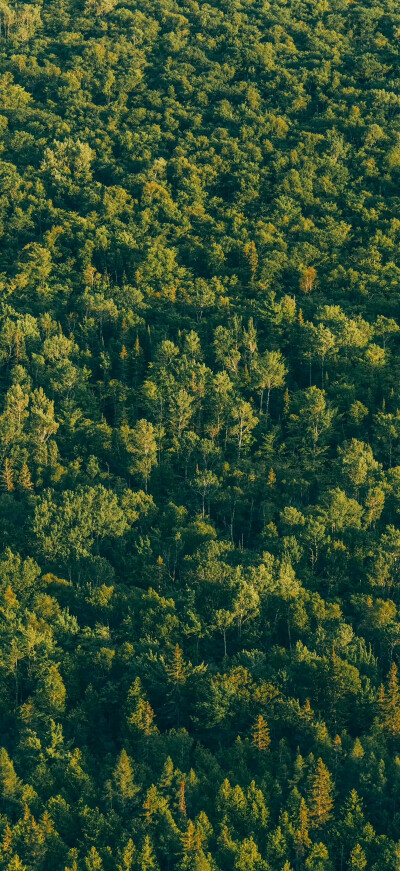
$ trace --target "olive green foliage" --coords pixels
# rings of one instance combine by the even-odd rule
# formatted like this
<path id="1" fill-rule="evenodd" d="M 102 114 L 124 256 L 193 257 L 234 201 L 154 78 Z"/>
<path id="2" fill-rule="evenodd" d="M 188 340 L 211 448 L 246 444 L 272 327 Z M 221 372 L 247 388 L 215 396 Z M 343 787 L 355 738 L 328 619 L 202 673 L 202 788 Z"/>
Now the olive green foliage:
<path id="1" fill-rule="evenodd" d="M 394 0 L 210 0 L 42 0 L 0 2 L 0 871 L 400 871 L 400 691 L 398 670 L 400 634 L 400 95 L 400 10 Z"/>

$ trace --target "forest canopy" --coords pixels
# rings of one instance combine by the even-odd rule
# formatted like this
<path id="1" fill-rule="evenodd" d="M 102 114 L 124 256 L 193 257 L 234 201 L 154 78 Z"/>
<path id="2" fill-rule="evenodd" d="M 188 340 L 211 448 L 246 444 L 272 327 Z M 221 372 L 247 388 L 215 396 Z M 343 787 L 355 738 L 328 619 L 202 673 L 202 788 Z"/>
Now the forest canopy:
<path id="1" fill-rule="evenodd" d="M 35 3 L 0 2 L 0 871 L 400 871 L 400 181 L 400 9 L 394 0 L 49 0 Z"/>

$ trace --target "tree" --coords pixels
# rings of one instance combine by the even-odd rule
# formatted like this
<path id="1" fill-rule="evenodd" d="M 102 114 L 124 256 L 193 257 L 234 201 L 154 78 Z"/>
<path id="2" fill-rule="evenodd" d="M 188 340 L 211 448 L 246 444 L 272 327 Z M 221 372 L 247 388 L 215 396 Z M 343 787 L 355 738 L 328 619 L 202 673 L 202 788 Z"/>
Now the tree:
<path id="1" fill-rule="evenodd" d="M 263 860 L 253 837 L 246 838 L 238 844 L 234 867 L 235 871 L 263 871 L 267 868 L 266 864 Z"/>
<path id="2" fill-rule="evenodd" d="M 36 700 L 39 710 L 43 711 L 43 716 L 50 718 L 59 717 L 64 711 L 67 692 L 62 678 L 59 672 L 57 665 L 51 662 L 44 670 L 38 682 L 38 686 L 36 696 Z"/>
<path id="3" fill-rule="evenodd" d="M 317 276 L 316 269 L 313 267 L 309 267 L 303 271 L 300 278 L 300 289 L 306 294 L 311 293 L 314 287 Z"/>
<path id="4" fill-rule="evenodd" d="M 359 491 L 359 488 L 366 483 L 368 479 L 378 468 L 378 463 L 374 458 L 372 450 L 370 446 L 353 438 L 350 443 L 345 443 L 338 452 L 341 462 L 341 471 L 345 479 L 349 480 L 357 499 Z"/>
<path id="5" fill-rule="evenodd" d="M 297 826 L 294 833 L 294 839 L 296 854 L 299 858 L 302 858 L 311 845 L 311 841 L 309 837 L 309 811 L 304 798 L 301 797 L 298 812 Z"/>
<path id="6" fill-rule="evenodd" d="M 124 747 L 118 758 L 113 772 L 112 781 L 112 790 L 117 801 L 121 806 L 123 811 L 130 805 L 139 791 L 139 787 L 135 784 L 132 763 Z"/>
<path id="7" fill-rule="evenodd" d="M 185 660 L 183 652 L 177 643 L 172 652 L 171 658 L 165 665 L 165 670 L 168 678 L 170 703 L 179 724 L 182 705 L 182 697 L 189 673 L 189 667 Z"/>
<path id="8" fill-rule="evenodd" d="M 121 436 L 128 451 L 132 456 L 132 462 L 130 466 L 130 470 L 134 475 L 138 475 L 143 479 L 145 486 L 145 492 L 148 493 L 148 483 L 150 474 L 153 467 L 157 465 L 157 454 L 158 448 L 155 430 L 152 423 L 144 419 L 140 419 L 132 430 L 127 424 L 123 424 L 121 428 Z"/>
<path id="9" fill-rule="evenodd" d="M 52 435 L 57 432 L 59 425 L 54 418 L 54 401 L 48 399 L 44 393 L 43 388 L 33 391 L 30 407 L 30 418 L 34 439 L 41 443 L 46 443 Z"/>
<path id="10" fill-rule="evenodd" d="M 326 508 L 323 515 L 324 521 L 330 526 L 332 533 L 341 533 L 347 529 L 360 529 L 363 512 L 362 506 L 354 499 L 349 499 L 343 491 L 338 488 L 333 489 L 326 494 Z"/>
<path id="11" fill-rule="evenodd" d="M 264 752 L 268 750 L 270 745 L 270 735 L 268 726 L 263 716 L 260 714 L 256 719 L 252 729 L 252 745 L 260 752 Z"/>
<path id="12" fill-rule="evenodd" d="M 3 799 L 7 802 L 18 802 L 22 794 L 21 784 L 14 769 L 14 765 L 5 748 L 1 748 L 0 753 L 0 788 Z"/>
<path id="13" fill-rule="evenodd" d="M 99 854 L 93 845 L 85 859 L 85 867 L 86 871 L 103 871 L 103 863 Z"/>
<path id="14" fill-rule="evenodd" d="M 310 790 L 307 804 L 308 804 L 311 828 L 318 829 L 326 825 L 332 815 L 333 803 L 333 785 L 331 776 L 327 768 L 320 757 L 316 765 L 315 772 L 311 779 L 310 786 Z"/>
<path id="15" fill-rule="evenodd" d="M 243 625 L 249 620 L 253 619 L 259 614 L 260 608 L 260 598 L 258 593 L 253 584 L 243 579 L 240 579 L 236 585 L 235 593 L 232 604 L 233 611 L 237 621 L 239 637 L 241 637 Z"/>
<path id="16" fill-rule="evenodd" d="M 127 721 L 129 725 L 140 737 L 143 737 L 147 740 L 152 735 L 157 733 L 157 728 L 154 722 L 155 714 L 150 704 L 143 694 L 141 683 L 138 677 L 128 692 L 127 705 Z"/>
<path id="17" fill-rule="evenodd" d="M 34 487 L 28 465 L 25 463 L 23 463 L 18 479 L 18 484 L 20 488 L 24 491 L 31 492 L 33 491 Z"/>
<path id="18" fill-rule="evenodd" d="M 349 868 L 352 871 L 363 871 L 367 864 L 365 853 L 360 844 L 356 844 L 352 850 L 350 856 L 349 864 Z"/>
<path id="19" fill-rule="evenodd" d="M 379 411 L 375 416 L 375 424 L 377 440 L 384 452 L 384 455 L 388 462 L 389 468 L 392 468 L 393 452 L 394 447 L 400 436 L 400 413 L 396 410 L 396 414 L 386 413 Z"/>
<path id="20" fill-rule="evenodd" d="M 318 453 L 318 445 L 321 441 L 321 438 L 329 433 L 335 413 L 326 400 L 324 392 L 313 386 L 301 392 L 297 399 L 297 413 L 290 414 L 291 429 L 296 431 L 307 448 L 311 447 L 313 464 L 315 465 Z"/>
<path id="21" fill-rule="evenodd" d="M 150 837 L 146 834 L 143 845 L 138 857 L 138 871 L 158 871 L 159 867 L 155 855 L 152 843 Z"/>
<path id="22" fill-rule="evenodd" d="M 209 496 L 219 488 L 219 480 L 216 474 L 210 470 L 206 469 L 202 471 L 198 471 L 194 480 L 193 485 L 200 494 L 202 499 L 202 517 L 205 518 L 205 501 L 207 496 Z"/>
<path id="23" fill-rule="evenodd" d="M 234 621 L 235 616 L 234 613 L 225 609 L 218 609 L 215 613 L 215 628 L 219 630 L 222 634 L 224 645 L 224 656 L 227 657 L 227 631 Z"/>
<path id="24" fill-rule="evenodd" d="M 184 388 L 180 388 L 171 398 L 170 405 L 170 424 L 173 435 L 177 440 L 178 444 L 183 432 L 187 427 L 191 419 L 193 412 L 193 398 Z"/>
<path id="25" fill-rule="evenodd" d="M 305 867 L 306 871 L 333 871 L 333 866 L 329 859 L 329 854 L 326 846 L 322 843 L 317 843 L 313 845 L 305 863 Z"/>
<path id="26" fill-rule="evenodd" d="M 15 854 L 7 865 L 6 867 L 6 871 L 28 871 L 27 866 L 23 864 L 23 863 L 17 854 Z"/>
<path id="27" fill-rule="evenodd" d="M 258 420 L 253 411 L 251 404 L 245 401 L 240 401 L 233 407 L 232 412 L 233 426 L 231 432 L 232 436 L 236 437 L 238 448 L 238 457 L 240 458 L 243 446 L 248 446 L 251 440 L 251 434 L 258 422 Z"/>
<path id="28" fill-rule="evenodd" d="M 271 390 L 283 387 L 285 382 L 285 376 L 288 370 L 285 365 L 282 355 L 280 351 L 266 351 L 261 357 L 257 357 L 255 361 L 254 372 L 254 384 L 260 391 L 260 414 L 263 414 L 263 400 L 265 389 L 267 392 L 266 415 L 268 419 L 270 398 Z"/>
<path id="29" fill-rule="evenodd" d="M 9 458 L 5 458 L 4 464 L 1 475 L 2 475 L 2 481 L 4 489 L 8 492 L 12 492 L 14 489 L 14 478 L 13 471 Z"/>
<path id="30" fill-rule="evenodd" d="M 135 866 L 136 856 L 136 850 L 133 842 L 131 837 L 123 850 L 121 854 L 121 858 L 120 862 L 117 866 L 117 871 L 132 871 Z"/>
<path id="31" fill-rule="evenodd" d="M 395 663 L 392 663 L 387 680 L 386 689 L 382 684 L 379 693 L 379 701 L 380 717 L 383 730 L 392 737 L 397 737 L 400 733 L 400 690 L 397 675 L 397 667 Z"/>
<path id="32" fill-rule="evenodd" d="M 93 487 L 82 487 L 75 491 L 66 490 L 58 498 L 49 491 L 42 496 L 35 509 L 34 530 L 43 553 L 50 560 L 66 560 L 71 571 L 73 562 L 78 562 L 81 558 L 90 556 L 95 544 L 98 551 L 101 540 L 107 537 L 116 538 L 122 536 L 129 526 L 127 514 L 123 509 L 117 495 L 108 491 L 101 485 Z"/>
<path id="33" fill-rule="evenodd" d="M 324 372 L 325 360 L 329 355 L 333 355 L 336 350 L 336 339 L 332 332 L 326 327 L 323 324 L 319 323 L 316 329 L 313 345 L 314 349 L 320 360 L 321 368 L 321 387 L 324 388 Z"/>

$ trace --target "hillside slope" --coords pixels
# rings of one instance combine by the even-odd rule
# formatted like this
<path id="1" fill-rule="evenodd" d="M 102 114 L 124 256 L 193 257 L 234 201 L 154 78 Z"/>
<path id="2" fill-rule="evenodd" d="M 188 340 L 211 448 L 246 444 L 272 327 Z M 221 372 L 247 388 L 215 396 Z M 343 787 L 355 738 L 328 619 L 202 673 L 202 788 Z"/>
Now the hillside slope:
<path id="1" fill-rule="evenodd" d="M 398 680 L 400 583 L 400 12 L 394 0 L 378 2 L 335 0 L 220 0 L 217 6 L 187 0 L 45 0 L 44 5 L 0 4 L 0 524 L 0 871 L 400 871 L 400 689 Z"/>

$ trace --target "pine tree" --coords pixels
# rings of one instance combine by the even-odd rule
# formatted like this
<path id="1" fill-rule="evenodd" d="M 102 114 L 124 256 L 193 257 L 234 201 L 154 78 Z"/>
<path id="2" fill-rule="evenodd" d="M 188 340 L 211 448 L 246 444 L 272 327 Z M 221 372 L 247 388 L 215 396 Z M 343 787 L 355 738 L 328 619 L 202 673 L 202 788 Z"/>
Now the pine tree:
<path id="1" fill-rule="evenodd" d="M 122 853 L 121 860 L 117 867 L 117 871 L 130 871 L 134 868 L 136 855 L 136 850 L 132 839 L 129 839 L 127 844 Z"/>
<path id="2" fill-rule="evenodd" d="M 14 768 L 14 765 L 5 748 L 1 748 L 0 753 L 0 792 L 3 798 L 13 801 L 17 801 L 21 794 L 21 785 Z"/>
<path id="3" fill-rule="evenodd" d="M 12 831 L 10 827 L 9 823 L 7 823 L 4 829 L 3 836 L 1 844 L 1 853 L 6 856 L 11 853 L 12 847 Z"/>
<path id="4" fill-rule="evenodd" d="M 28 466 L 25 462 L 21 468 L 21 470 L 18 479 L 18 484 L 21 489 L 29 492 L 34 489 L 33 484 Z"/>
<path id="5" fill-rule="evenodd" d="M 89 853 L 85 859 L 85 867 L 86 871 L 103 871 L 103 863 L 99 854 L 94 846 L 92 846 Z"/>
<path id="6" fill-rule="evenodd" d="M 356 737 L 349 757 L 357 763 L 364 757 L 364 750 L 360 738 Z"/>
<path id="7" fill-rule="evenodd" d="M 261 714 L 257 717 L 252 729 L 252 746 L 256 748 L 259 752 L 264 752 L 268 750 L 271 743 L 269 729 L 267 723 Z"/>
<path id="8" fill-rule="evenodd" d="M 27 867 L 21 860 L 17 854 L 15 854 L 5 868 L 5 871 L 28 871 Z"/>
<path id="9" fill-rule="evenodd" d="M 14 475 L 10 460 L 6 457 L 4 464 L 1 474 L 1 478 L 4 489 L 8 492 L 12 492 L 14 489 Z"/>
<path id="10" fill-rule="evenodd" d="M 126 365 L 129 355 L 126 347 L 123 343 L 122 348 L 122 349 L 120 353 L 121 365 L 121 377 L 123 382 L 125 383 L 126 375 Z"/>
<path id="11" fill-rule="evenodd" d="M 333 743 L 334 761 L 334 771 L 336 772 L 343 750 L 341 737 L 337 734 L 334 739 Z"/>
<path id="12" fill-rule="evenodd" d="M 127 721 L 129 725 L 133 727 L 138 731 L 139 735 L 147 738 L 151 735 L 157 733 L 157 728 L 154 722 L 154 712 L 147 699 L 143 695 L 141 683 L 138 677 L 128 692 L 127 704 L 129 712 Z"/>
<path id="13" fill-rule="evenodd" d="M 182 835 L 181 837 L 183 849 L 185 853 L 188 853 L 199 850 L 201 846 L 201 840 L 196 829 L 196 827 L 193 822 L 189 820 L 186 831 Z"/>
<path id="14" fill-rule="evenodd" d="M 329 859 L 329 854 L 325 845 L 321 842 L 313 845 L 305 863 L 305 867 L 306 871 L 333 871 L 333 866 Z"/>
<path id="15" fill-rule="evenodd" d="M 159 871 L 159 867 L 150 838 L 149 836 L 146 836 L 144 840 L 143 846 L 140 852 L 138 859 L 137 867 L 138 871 Z"/>
<path id="16" fill-rule="evenodd" d="M 382 726 L 385 732 L 392 737 L 396 737 L 400 735 L 400 691 L 397 674 L 397 667 L 394 662 L 390 669 L 387 682 L 386 689 L 382 685 L 380 689 L 379 700 L 379 704 Z"/>
<path id="17" fill-rule="evenodd" d="M 187 811 L 186 807 L 185 790 L 185 781 L 181 780 L 180 784 L 179 797 L 179 809 L 180 813 L 184 816 L 186 816 Z"/>
<path id="18" fill-rule="evenodd" d="M 317 762 L 315 773 L 311 783 L 311 788 L 308 802 L 310 821 L 313 828 L 317 829 L 325 825 L 331 817 L 331 813 L 333 806 L 333 786 L 331 776 L 327 768 L 320 757 Z"/>
<path id="19" fill-rule="evenodd" d="M 251 281 L 254 282 L 258 266 L 258 256 L 255 243 L 253 240 L 245 245 L 244 250 L 245 256 L 250 268 Z"/>
<path id="20" fill-rule="evenodd" d="M 183 685 L 186 681 L 187 675 L 187 667 L 185 661 L 183 652 L 178 643 L 174 647 L 171 660 L 165 667 L 169 680 L 176 687 Z"/>
<path id="21" fill-rule="evenodd" d="M 340 839 L 346 851 L 349 852 L 353 845 L 358 841 L 365 837 L 366 825 L 362 800 L 357 793 L 355 789 L 352 789 L 345 802 L 340 814 L 340 821 L 338 825 L 338 830 L 340 834 Z"/>
<path id="22" fill-rule="evenodd" d="M 363 871 L 367 864 L 367 860 L 364 851 L 361 846 L 357 843 L 351 852 L 349 863 L 349 871 Z"/>
<path id="23" fill-rule="evenodd" d="M 134 781 L 134 776 L 131 761 L 125 749 L 123 749 L 118 759 L 113 773 L 114 793 L 123 810 L 129 802 L 135 797 L 139 790 Z"/>
<path id="24" fill-rule="evenodd" d="M 262 871 L 266 867 L 258 848 L 258 847 L 252 836 L 249 837 L 239 843 L 235 860 L 235 871 Z"/>
<path id="25" fill-rule="evenodd" d="M 180 719 L 184 689 L 187 679 L 189 671 L 189 667 L 185 660 L 183 652 L 179 645 L 180 644 L 176 644 L 173 650 L 172 656 L 169 662 L 165 666 L 168 679 L 168 695 L 169 703 L 168 707 L 173 715 L 177 725 L 180 726 Z"/>
<path id="26" fill-rule="evenodd" d="M 297 857 L 303 857 L 305 852 L 311 845 L 311 841 L 309 837 L 309 812 L 303 796 L 300 801 L 297 826 L 294 835 L 294 840 Z"/>

